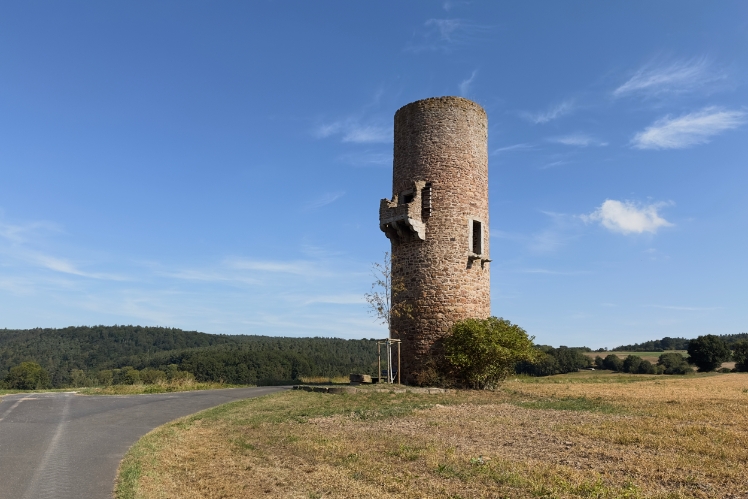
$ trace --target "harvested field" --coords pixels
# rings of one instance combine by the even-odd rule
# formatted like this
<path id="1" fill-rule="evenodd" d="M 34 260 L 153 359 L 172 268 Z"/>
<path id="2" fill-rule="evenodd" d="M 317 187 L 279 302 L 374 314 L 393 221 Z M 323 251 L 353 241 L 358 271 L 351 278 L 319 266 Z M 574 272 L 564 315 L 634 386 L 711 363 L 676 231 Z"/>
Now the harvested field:
<path id="1" fill-rule="evenodd" d="M 495 392 L 461 392 L 443 395 L 372 393 L 333 395 L 296 391 L 230 404 L 169 424 L 147 435 L 129 453 L 122 465 L 116 492 L 118 498 L 278 497 L 301 498 L 481 498 L 485 497 L 696 498 L 748 498 L 748 374 L 701 375 L 684 377 L 578 373 L 571 375 L 513 380 Z"/>

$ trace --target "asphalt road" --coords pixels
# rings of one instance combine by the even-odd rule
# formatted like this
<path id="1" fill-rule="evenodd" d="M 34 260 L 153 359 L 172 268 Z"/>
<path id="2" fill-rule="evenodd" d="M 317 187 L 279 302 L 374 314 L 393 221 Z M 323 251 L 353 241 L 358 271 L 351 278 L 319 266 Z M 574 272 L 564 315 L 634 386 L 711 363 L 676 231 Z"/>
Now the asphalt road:
<path id="1" fill-rule="evenodd" d="M 262 387 L 199 391 L 162 394 L 119 396 L 85 396 L 72 393 L 39 393 L 7 395 L 0 400 L 0 499 L 111 499 L 117 467 L 129 447 L 150 430 L 174 419 L 227 402 L 269 394 L 285 389 L 280 387 Z"/>

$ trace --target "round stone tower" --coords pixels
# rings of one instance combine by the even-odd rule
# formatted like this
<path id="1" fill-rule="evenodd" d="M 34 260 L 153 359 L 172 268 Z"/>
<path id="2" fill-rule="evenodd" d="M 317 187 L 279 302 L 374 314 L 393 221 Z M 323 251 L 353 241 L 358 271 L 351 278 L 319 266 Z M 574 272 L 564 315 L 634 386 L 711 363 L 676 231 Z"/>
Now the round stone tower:
<path id="1" fill-rule="evenodd" d="M 393 305 L 404 301 L 410 305 L 410 312 L 391 319 L 392 336 L 402 341 L 401 377 L 405 383 L 429 383 L 434 359 L 438 357 L 442 339 L 456 321 L 468 318 L 487 318 L 490 314 L 489 231 L 487 142 L 487 117 L 483 108 L 470 100 L 457 97 L 438 97 L 413 102 L 397 110 L 394 119 L 393 197 L 380 203 L 380 227 L 392 243 Z M 398 282 L 405 291 L 398 291 Z"/>

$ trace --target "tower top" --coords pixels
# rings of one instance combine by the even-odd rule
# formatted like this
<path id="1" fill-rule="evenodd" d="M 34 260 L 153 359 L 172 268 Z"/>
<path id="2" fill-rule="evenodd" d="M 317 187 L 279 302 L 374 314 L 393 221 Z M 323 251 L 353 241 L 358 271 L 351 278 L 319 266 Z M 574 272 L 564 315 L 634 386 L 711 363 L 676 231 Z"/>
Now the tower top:
<path id="1" fill-rule="evenodd" d="M 397 116 L 406 109 L 415 108 L 444 108 L 444 107 L 468 109 L 470 108 L 479 110 L 485 115 L 486 113 L 483 107 L 471 100 L 462 97 L 454 96 L 442 96 L 440 97 L 432 97 L 412 102 L 403 106 L 396 111 L 395 118 L 397 121 Z"/>

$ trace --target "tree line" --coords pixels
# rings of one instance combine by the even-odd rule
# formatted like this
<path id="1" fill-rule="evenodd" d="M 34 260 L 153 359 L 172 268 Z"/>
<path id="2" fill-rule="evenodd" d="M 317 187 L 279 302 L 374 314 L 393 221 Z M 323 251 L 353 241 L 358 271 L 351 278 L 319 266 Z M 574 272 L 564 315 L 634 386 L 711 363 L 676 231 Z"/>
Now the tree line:
<path id="1" fill-rule="evenodd" d="M 648 352 L 659 352 L 669 350 L 687 350 L 689 345 L 689 339 L 678 337 L 674 338 L 668 337 L 663 337 L 662 339 L 649 341 L 627 345 L 621 345 L 610 350 L 613 351 Z M 744 340 L 748 340 L 748 333 L 733 334 L 719 335 L 718 337 L 729 346 L 731 346 L 740 341 Z"/>
<path id="2" fill-rule="evenodd" d="M 376 369 L 376 340 L 348 340 L 333 338 L 303 338 L 244 335 L 215 335 L 173 328 L 117 326 L 71 327 L 60 329 L 0 330 L 0 380 L 8 377 L 12 368 L 29 362 L 37 364 L 48 376 L 45 387 L 63 387 L 106 382 L 109 378 L 131 382 L 138 376 L 134 372 L 150 372 L 151 377 L 160 375 L 147 370 L 155 370 L 167 374 L 176 371 L 188 373 L 198 381 L 221 381 L 232 384 L 262 384 L 296 380 L 303 376 L 345 376 L 352 372 L 370 372 Z"/>

